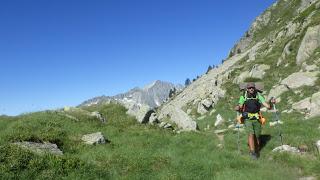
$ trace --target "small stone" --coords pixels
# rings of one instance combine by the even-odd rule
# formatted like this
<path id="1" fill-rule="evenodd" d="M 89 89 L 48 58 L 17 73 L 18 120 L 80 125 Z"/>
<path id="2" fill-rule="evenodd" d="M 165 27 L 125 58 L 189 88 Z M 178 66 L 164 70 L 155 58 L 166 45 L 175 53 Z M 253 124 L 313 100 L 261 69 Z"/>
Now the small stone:
<path id="1" fill-rule="evenodd" d="M 228 129 L 223 129 L 221 130 L 215 130 L 214 133 L 217 134 L 225 133 L 227 130 Z"/>
<path id="2" fill-rule="evenodd" d="M 219 113 L 216 117 L 216 120 L 214 126 L 216 127 L 223 123 L 224 121 L 224 120 L 220 114 Z"/>
<path id="3" fill-rule="evenodd" d="M 277 147 L 271 151 L 274 152 L 288 152 L 296 154 L 300 153 L 300 150 L 298 148 L 289 146 L 290 145 L 283 145 L 281 146 Z"/>
<path id="4" fill-rule="evenodd" d="M 279 121 L 272 122 L 268 123 L 270 124 L 270 127 L 274 126 L 278 124 L 284 124 L 284 122 L 279 120 Z"/>

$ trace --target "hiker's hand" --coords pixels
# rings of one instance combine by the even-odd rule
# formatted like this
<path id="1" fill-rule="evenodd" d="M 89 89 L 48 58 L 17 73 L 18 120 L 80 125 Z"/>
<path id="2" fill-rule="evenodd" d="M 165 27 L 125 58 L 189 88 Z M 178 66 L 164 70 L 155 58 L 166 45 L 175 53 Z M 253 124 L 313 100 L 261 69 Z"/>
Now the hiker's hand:
<path id="1" fill-rule="evenodd" d="M 236 111 L 240 111 L 240 106 L 237 106 L 233 109 Z"/>
<path id="2" fill-rule="evenodd" d="M 272 97 L 269 102 L 269 103 L 273 105 L 274 104 L 276 104 L 276 99 L 273 97 Z"/>

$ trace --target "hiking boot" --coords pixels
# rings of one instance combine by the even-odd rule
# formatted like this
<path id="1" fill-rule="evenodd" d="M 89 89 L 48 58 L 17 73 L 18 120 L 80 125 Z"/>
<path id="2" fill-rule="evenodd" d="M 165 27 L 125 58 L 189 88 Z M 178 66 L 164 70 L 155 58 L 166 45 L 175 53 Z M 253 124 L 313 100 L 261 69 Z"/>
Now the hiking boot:
<path id="1" fill-rule="evenodd" d="M 257 153 L 253 152 L 250 152 L 249 154 L 252 159 L 257 160 L 258 158 L 258 157 Z"/>

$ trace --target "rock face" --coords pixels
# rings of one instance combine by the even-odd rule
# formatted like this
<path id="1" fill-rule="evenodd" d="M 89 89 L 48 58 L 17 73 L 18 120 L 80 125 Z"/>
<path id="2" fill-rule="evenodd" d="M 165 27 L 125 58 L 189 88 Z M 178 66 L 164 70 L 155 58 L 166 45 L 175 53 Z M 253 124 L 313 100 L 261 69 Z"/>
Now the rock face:
<path id="1" fill-rule="evenodd" d="M 101 132 L 96 132 L 98 133 L 94 133 L 85 135 L 82 135 L 84 136 L 80 139 L 84 141 L 84 143 L 91 145 L 101 144 L 105 144 L 106 142 L 105 138 L 104 137 Z"/>
<path id="2" fill-rule="evenodd" d="M 320 25 L 316 25 L 318 26 L 310 27 L 309 27 L 303 39 L 297 54 L 296 63 L 299 65 L 306 61 L 320 45 Z"/>
<path id="3" fill-rule="evenodd" d="M 40 143 L 33 142 L 29 142 L 23 141 L 25 142 L 20 142 L 12 143 L 22 148 L 27 149 L 33 152 L 40 154 L 49 153 L 57 155 L 63 155 L 63 153 L 58 147 L 56 144 L 53 144 L 48 142 Z"/>

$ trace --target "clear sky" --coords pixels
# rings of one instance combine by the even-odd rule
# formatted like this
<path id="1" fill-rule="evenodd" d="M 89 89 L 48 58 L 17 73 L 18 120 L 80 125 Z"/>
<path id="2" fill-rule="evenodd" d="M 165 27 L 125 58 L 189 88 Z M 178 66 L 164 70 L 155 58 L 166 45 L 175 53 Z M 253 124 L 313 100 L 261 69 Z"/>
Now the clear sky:
<path id="1" fill-rule="evenodd" d="M 124 92 L 136 86 L 141 87 L 156 80 L 160 80 L 184 84 L 185 78 L 193 78 L 204 73 L 209 65 L 218 64 L 227 56 L 229 51 L 249 27 L 253 20 L 276 0 L 230 0 L 226 1 L 218 0 L 0 0 L 0 110 L 0 114 L 15 115 L 21 113 L 68 106 L 74 106 L 90 98 L 101 95 L 113 95 Z"/>

